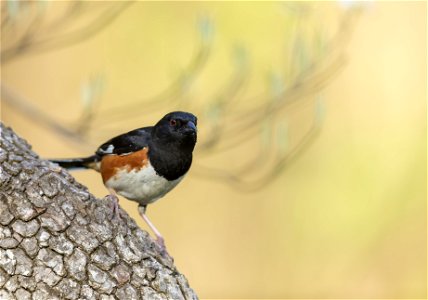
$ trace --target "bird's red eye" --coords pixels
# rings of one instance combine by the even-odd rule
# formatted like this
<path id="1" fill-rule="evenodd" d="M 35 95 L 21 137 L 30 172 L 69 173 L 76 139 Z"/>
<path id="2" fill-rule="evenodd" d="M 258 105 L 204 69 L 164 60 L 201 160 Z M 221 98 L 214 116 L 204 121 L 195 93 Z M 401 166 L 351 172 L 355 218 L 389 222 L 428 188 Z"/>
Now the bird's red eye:
<path id="1" fill-rule="evenodd" d="M 176 126 L 177 125 L 177 121 L 175 119 L 171 119 L 170 121 L 170 125 L 172 126 Z"/>

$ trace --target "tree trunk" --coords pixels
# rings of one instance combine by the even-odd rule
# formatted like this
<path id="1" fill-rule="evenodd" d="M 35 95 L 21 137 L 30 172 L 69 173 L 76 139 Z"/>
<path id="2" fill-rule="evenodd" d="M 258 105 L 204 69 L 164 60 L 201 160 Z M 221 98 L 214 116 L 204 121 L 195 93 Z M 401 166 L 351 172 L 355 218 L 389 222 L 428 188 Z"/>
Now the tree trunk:
<path id="1" fill-rule="evenodd" d="M 0 123 L 1 134 L 0 147 L 0 299 L 172 299 L 198 299 L 184 276 L 177 271 L 171 258 L 163 257 L 157 245 L 146 232 L 141 230 L 127 214 L 123 214 L 121 222 L 112 220 L 111 203 L 107 200 L 97 199 L 92 195 L 66 171 L 47 161 L 40 159 L 31 149 L 27 142 L 15 135 L 13 131 Z"/>

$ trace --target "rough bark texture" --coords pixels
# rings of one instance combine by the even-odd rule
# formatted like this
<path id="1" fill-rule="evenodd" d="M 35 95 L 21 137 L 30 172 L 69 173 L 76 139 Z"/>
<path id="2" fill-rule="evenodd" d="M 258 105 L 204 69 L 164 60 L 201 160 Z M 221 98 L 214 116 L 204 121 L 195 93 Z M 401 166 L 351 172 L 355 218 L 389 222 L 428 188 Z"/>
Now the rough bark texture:
<path id="1" fill-rule="evenodd" d="M 171 259 L 162 257 L 157 246 L 147 233 L 138 228 L 135 222 L 124 213 L 122 217 L 123 222 L 112 221 L 111 203 L 104 199 L 97 199 L 92 195 L 66 171 L 47 161 L 39 159 L 37 155 L 31 151 L 28 143 L 14 134 L 12 130 L 1 124 L 0 163 L 0 299 L 172 299 L 198 299 L 184 276 L 178 273 Z"/>

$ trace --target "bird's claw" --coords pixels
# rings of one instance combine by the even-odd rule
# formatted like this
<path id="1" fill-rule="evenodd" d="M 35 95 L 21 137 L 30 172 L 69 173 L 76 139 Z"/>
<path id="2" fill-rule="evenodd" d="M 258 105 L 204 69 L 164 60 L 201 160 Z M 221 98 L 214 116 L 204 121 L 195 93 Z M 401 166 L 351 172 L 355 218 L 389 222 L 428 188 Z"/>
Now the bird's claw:
<path id="1" fill-rule="evenodd" d="M 111 205 L 110 203 L 112 209 L 113 215 L 112 219 L 116 221 L 121 221 L 121 215 L 120 217 L 121 212 L 118 203 L 119 200 L 117 196 L 113 194 L 110 194 L 105 197 L 109 200 L 110 200 Z"/>
<path id="2" fill-rule="evenodd" d="M 156 240 L 156 242 L 160 249 L 160 253 L 162 257 L 168 257 L 172 259 L 173 260 L 172 256 L 168 253 L 164 240 L 162 237 L 157 237 Z"/>
<path id="3" fill-rule="evenodd" d="M 166 250 L 166 248 L 164 240 L 162 237 L 157 237 L 156 239 L 156 243 L 161 247 L 159 248 Z"/>

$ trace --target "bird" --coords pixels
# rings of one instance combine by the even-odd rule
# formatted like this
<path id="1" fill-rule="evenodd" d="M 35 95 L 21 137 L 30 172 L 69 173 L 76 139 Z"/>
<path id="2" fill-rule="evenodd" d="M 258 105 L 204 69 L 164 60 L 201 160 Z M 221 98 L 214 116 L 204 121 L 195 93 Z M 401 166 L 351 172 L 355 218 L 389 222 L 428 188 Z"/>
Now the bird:
<path id="1" fill-rule="evenodd" d="M 51 161 L 66 169 L 92 169 L 100 173 L 104 184 L 107 188 L 113 204 L 113 217 L 120 219 L 117 194 L 127 199 L 137 202 L 139 214 L 156 236 L 156 240 L 162 251 L 166 252 L 165 242 L 161 234 L 146 215 L 147 205 L 159 200 L 174 188 L 184 177 L 191 167 L 193 153 L 197 140 L 197 117 L 190 112 L 175 111 L 167 114 L 158 121 L 155 125 L 136 129 L 112 138 L 98 147 L 94 155 L 82 158 L 62 159 L 52 159 Z"/>

